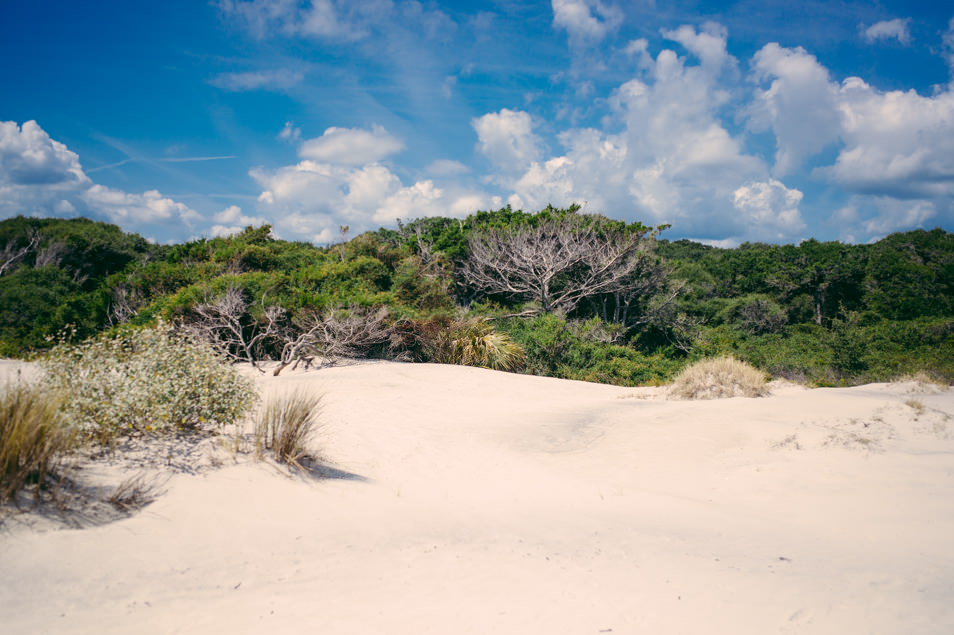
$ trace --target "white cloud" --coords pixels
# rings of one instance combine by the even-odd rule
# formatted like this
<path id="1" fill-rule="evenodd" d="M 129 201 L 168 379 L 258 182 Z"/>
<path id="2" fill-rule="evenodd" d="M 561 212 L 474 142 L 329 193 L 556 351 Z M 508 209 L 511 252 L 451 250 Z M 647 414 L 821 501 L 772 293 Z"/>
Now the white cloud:
<path id="1" fill-rule="evenodd" d="M 307 3 L 300 3 L 296 0 L 221 0 L 217 7 L 225 14 L 234 18 L 259 39 L 277 33 L 286 36 L 303 36 L 334 39 L 357 39 L 365 34 L 357 25 L 342 19 L 334 2 L 330 0 L 312 0 Z"/>
<path id="2" fill-rule="evenodd" d="M 297 143 L 301 137 L 301 130 L 291 122 L 287 121 L 278 136 L 279 139 L 291 143 Z"/>
<path id="3" fill-rule="evenodd" d="M 96 184 L 91 186 L 79 196 L 86 203 L 88 208 L 108 217 L 112 222 L 126 226 L 166 223 L 172 221 L 184 222 L 190 227 L 203 217 L 185 205 L 164 197 L 157 190 L 150 190 L 140 194 L 133 194 Z"/>
<path id="4" fill-rule="evenodd" d="M 716 23 L 708 22 L 703 27 L 702 31 L 697 32 L 692 26 L 684 25 L 674 30 L 663 30 L 662 34 L 665 38 L 682 44 L 686 49 L 700 60 L 704 66 L 720 68 L 730 60 L 726 48 L 728 33 L 726 28 Z"/>
<path id="5" fill-rule="evenodd" d="M 267 223 L 266 219 L 258 217 L 248 216 L 243 213 L 240 207 L 233 205 L 221 211 L 213 216 L 214 223 L 210 229 L 211 236 L 221 237 L 233 235 L 242 231 L 246 227 L 251 226 L 259 226 Z"/>
<path id="6" fill-rule="evenodd" d="M 15 121 L 0 122 L 0 185 L 35 186 L 56 186 L 68 188 L 81 187 L 90 184 L 88 177 L 83 173 L 78 156 L 63 144 L 51 139 L 35 121 L 27 121 L 20 127 Z"/>
<path id="7" fill-rule="evenodd" d="M 734 193 L 734 206 L 743 215 L 742 222 L 751 227 L 751 231 L 747 232 L 747 236 L 774 241 L 790 239 L 806 228 L 799 209 L 799 205 L 803 197 L 802 191 L 788 188 L 774 178 L 769 181 L 750 183 L 738 188 Z"/>
<path id="8" fill-rule="evenodd" d="M 873 43 L 880 41 L 895 40 L 902 44 L 906 44 L 910 43 L 911 39 L 909 27 L 910 22 L 910 18 L 902 19 L 898 18 L 878 22 L 867 27 L 861 27 L 862 35 L 866 42 Z"/>
<path id="9" fill-rule="evenodd" d="M 359 165 L 377 161 L 403 150 L 405 146 L 403 142 L 386 131 L 383 127 L 375 125 L 371 131 L 364 130 L 332 127 L 327 129 L 322 136 L 304 142 L 299 149 L 299 157 L 321 162 L 354 165 Z"/>
<path id="10" fill-rule="evenodd" d="M 480 192 L 474 192 L 454 183 L 439 187 L 428 178 L 406 185 L 388 167 L 377 162 L 382 155 L 381 149 L 368 150 L 392 139 L 381 127 L 372 133 L 332 128 L 321 139 L 304 142 L 298 154 L 311 157 L 296 164 L 272 170 L 256 169 L 249 174 L 263 188 L 258 200 L 258 214 L 274 223 L 277 235 L 326 243 L 336 238 L 338 225 L 348 225 L 354 233 L 394 224 L 397 218 L 407 219 L 438 215 L 466 215 L 497 202 Z M 457 175 L 464 165 L 451 161 L 438 161 L 433 169 Z M 393 143 L 389 152 L 398 148 Z"/>
<path id="11" fill-rule="evenodd" d="M 633 51 L 643 57 L 641 75 L 622 84 L 607 100 L 613 113 L 603 123 L 604 130 L 585 128 L 568 129 L 558 137 L 565 150 L 562 155 L 544 156 L 540 143 L 525 143 L 532 151 L 516 151 L 513 139 L 530 139 L 529 114 L 515 120 L 524 125 L 503 125 L 499 117 L 483 120 L 491 131 L 510 131 L 493 137 L 475 124 L 484 153 L 496 158 L 495 182 L 509 184 L 512 191 L 507 201 L 513 206 L 536 210 L 549 203 L 560 206 L 585 202 L 588 210 L 651 223 L 674 222 L 685 229 L 704 227 L 718 237 L 794 239 L 801 228 L 797 203 L 791 204 L 796 193 L 769 177 L 767 166 L 757 157 L 746 153 L 739 141 L 720 123 L 719 114 L 730 98 L 721 81 L 736 68 L 736 60 L 725 52 L 725 30 L 710 24 L 702 32 L 686 27 L 667 33 L 702 63 L 693 65 L 670 50 L 663 50 L 653 59 L 643 45 Z M 738 212 L 736 191 L 747 186 L 753 190 L 745 200 L 748 217 Z M 758 184 L 764 184 L 764 205 L 757 209 Z M 758 217 L 770 223 L 770 227 L 759 228 L 749 217 Z"/>
<path id="12" fill-rule="evenodd" d="M 235 73 L 223 73 L 210 80 L 211 84 L 219 88 L 234 92 L 258 90 L 272 90 L 277 91 L 284 90 L 301 83 L 304 78 L 304 72 L 285 69 L 270 70 Z"/>
<path id="13" fill-rule="evenodd" d="M 472 120 L 472 125 L 478 136 L 478 148 L 502 174 L 511 173 L 525 169 L 542 155 L 543 142 L 534 132 L 532 120 L 527 112 L 503 109 L 497 113 L 490 113 Z"/>
<path id="14" fill-rule="evenodd" d="M 749 126 L 756 130 L 773 129 L 777 144 L 773 173 L 777 176 L 785 175 L 800 167 L 804 160 L 816 154 L 838 139 L 840 123 L 837 88 L 831 81 L 827 70 L 802 48 L 788 49 L 773 43 L 765 46 L 754 55 L 751 76 L 757 81 L 772 80 L 768 89 L 756 89 L 754 102 L 750 110 Z"/>
<path id="15" fill-rule="evenodd" d="M 438 159 L 429 164 L 425 169 L 427 173 L 437 177 L 446 177 L 457 176 L 469 173 L 471 168 L 458 161 L 443 159 Z"/>
<path id="16" fill-rule="evenodd" d="M 552 0 L 552 6 L 554 17 L 553 22 L 555 27 L 566 30 L 572 46 L 595 44 L 619 26 L 623 18 L 623 14 L 617 7 L 604 3 L 600 0 Z"/>
<path id="17" fill-rule="evenodd" d="M 870 242 L 877 240 L 893 232 L 928 227 L 931 221 L 937 217 L 938 212 L 933 202 L 924 200 L 905 201 L 883 196 L 854 195 L 848 203 L 831 214 L 830 222 L 839 228 L 840 239 L 847 242 L 865 241 Z"/>
<path id="18" fill-rule="evenodd" d="M 447 40 L 456 29 L 456 23 L 445 13 L 437 9 L 425 9 L 423 5 L 415 0 L 400 1 L 388 0 L 221 0 L 216 4 L 221 13 L 233 20 L 257 38 L 280 37 L 298 37 L 341 42 L 362 40 L 397 27 L 438 40 Z"/>
<path id="19" fill-rule="evenodd" d="M 882 91 L 855 77 L 849 77 L 839 84 L 831 80 L 827 70 L 801 48 L 789 49 L 771 43 L 755 54 L 752 77 L 759 82 L 772 81 L 768 89 L 757 89 L 749 120 L 752 129 L 772 128 L 777 144 L 775 176 L 787 174 L 827 147 L 836 147 L 838 152 L 833 164 L 815 167 L 812 174 L 841 186 L 849 193 L 912 200 L 932 201 L 933 209 L 954 214 L 954 97 L 951 86 L 927 98 L 914 91 Z"/>
<path id="20" fill-rule="evenodd" d="M 431 180 L 416 182 L 413 186 L 401 188 L 386 199 L 375 211 L 372 222 L 382 225 L 393 225 L 398 218 L 409 219 L 430 216 L 446 215 L 448 211 L 445 206 L 444 193 L 440 188 L 435 187 Z"/>
<path id="21" fill-rule="evenodd" d="M 833 166 L 817 171 L 851 191 L 902 198 L 954 198 L 954 93 L 950 90 L 926 98 L 913 91 L 879 91 L 858 78 L 847 78 L 838 91 L 838 106 L 841 117 L 841 135 L 844 145 Z"/>
<path id="22" fill-rule="evenodd" d="M 163 196 L 155 189 L 139 194 L 129 193 L 94 183 L 83 171 L 78 156 L 63 144 L 54 140 L 33 120 L 19 126 L 14 122 L 0 122 L 0 218 L 19 214 L 42 216 L 54 214 L 69 216 L 80 214 L 121 224 L 130 231 L 143 231 L 143 225 L 178 223 L 191 227 L 202 218 L 199 214 L 184 204 Z"/>

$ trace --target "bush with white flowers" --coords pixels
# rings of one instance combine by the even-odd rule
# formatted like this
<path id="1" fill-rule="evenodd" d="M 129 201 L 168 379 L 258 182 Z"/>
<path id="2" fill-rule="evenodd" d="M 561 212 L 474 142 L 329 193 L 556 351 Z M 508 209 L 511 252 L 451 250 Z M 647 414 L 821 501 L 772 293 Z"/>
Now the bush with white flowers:
<path id="1" fill-rule="evenodd" d="M 253 383 L 226 362 L 207 344 L 192 341 L 178 333 L 169 325 L 161 322 L 155 327 L 125 330 L 117 334 L 100 336 L 78 344 L 62 342 L 41 360 L 46 382 L 51 389 L 69 396 L 65 408 L 67 416 L 87 437 L 103 442 L 111 442 L 121 435 L 170 432 L 181 428 L 214 427 L 230 424 L 243 417 L 258 398 Z"/>

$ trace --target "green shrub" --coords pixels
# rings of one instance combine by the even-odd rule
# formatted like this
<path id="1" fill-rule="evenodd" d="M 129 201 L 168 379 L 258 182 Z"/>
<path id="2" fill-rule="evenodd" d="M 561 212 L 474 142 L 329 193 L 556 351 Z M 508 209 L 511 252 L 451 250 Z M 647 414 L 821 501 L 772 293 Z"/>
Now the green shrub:
<path id="1" fill-rule="evenodd" d="M 266 451 L 272 452 L 278 461 L 298 466 L 300 461 L 309 455 L 306 446 L 317 426 L 320 409 L 321 396 L 300 391 L 270 400 L 263 409 L 256 423 L 255 434 L 257 452 L 260 457 Z"/>
<path id="2" fill-rule="evenodd" d="M 682 365 L 681 361 L 659 354 L 648 354 L 634 347 L 602 341 L 613 336 L 613 325 L 602 324 L 597 320 L 590 320 L 584 323 L 568 321 L 557 315 L 545 315 L 527 319 L 514 319 L 506 322 L 505 327 L 515 342 L 521 345 L 526 353 L 526 368 L 531 374 L 625 386 L 656 385 L 666 382 Z"/>
<path id="3" fill-rule="evenodd" d="M 720 357 L 701 360 L 685 368 L 674 380 L 669 393 L 677 398 L 688 399 L 709 399 L 741 396 L 750 397 L 759 397 L 768 394 L 765 374 L 746 363 L 730 357 Z"/>
<path id="4" fill-rule="evenodd" d="M 157 326 L 135 330 L 127 329 L 111 336 L 105 335 L 77 344 L 61 343 L 39 361 L 46 373 L 45 382 L 50 389 L 71 396 L 64 407 L 66 413 L 79 427 L 85 436 L 101 442 L 112 442 L 120 435 L 169 432 L 177 428 L 193 428 L 203 425 L 224 425 L 237 421 L 257 399 L 252 382 L 227 364 L 207 345 L 190 341 L 175 333 L 170 325 L 160 322 Z"/>
<path id="5" fill-rule="evenodd" d="M 48 475 L 72 447 L 75 436 L 74 431 L 67 424 L 61 408 L 62 400 L 58 395 L 36 385 L 18 383 L 5 387 L 0 397 L 0 502 L 13 497 L 26 483 L 33 482 L 43 485 Z"/>
<path id="6" fill-rule="evenodd" d="M 433 362 L 471 366 L 514 372 L 524 367 L 525 355 L 523 349 L 506 334 L 497 332 L 486 322 L 477 320 L 452 323 L 447 330 L 441 331 L 427 344 L 428 355 Z"/>

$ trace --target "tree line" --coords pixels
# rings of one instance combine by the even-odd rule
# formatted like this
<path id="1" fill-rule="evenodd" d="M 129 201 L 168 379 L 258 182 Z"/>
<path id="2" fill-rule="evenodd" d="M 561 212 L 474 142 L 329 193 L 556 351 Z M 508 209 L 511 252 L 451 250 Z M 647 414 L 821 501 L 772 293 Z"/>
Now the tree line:
<path id="1" fill-rule="evenodd" d="M 275 239 L 266 224 L 226 238 L 202 239 L 175 245 L 155 245 L 114 226 L 85 220 L 15 218 L 0 222 L 0 356 L 25 356 L 46 349 L 66 332 L 77 338 L 150 324 L 160 318 L 216 346 L 225 357 L 256 364 L 271 359 L 277 372 L 289 365 L 331 363 L 342 357 L 387 357 L 406 360 L 466 363 L 548 375 L 632 385 L 665 381 L 688 362 L 706 355 L 733 354 L 779 376 L 825 384 L 867 381 L 922 369 L 950 380 L 954 371 L 954 235 L 938 229 L 894 234 L 867 246 L 810 240 L 797 245 L 745 244 L 731 250 L 662 238 L 666 230 L 582 213 L 575 207 L 529 213 L 507 207 L 458 219 L 424 217 L 324 247 Z"/>

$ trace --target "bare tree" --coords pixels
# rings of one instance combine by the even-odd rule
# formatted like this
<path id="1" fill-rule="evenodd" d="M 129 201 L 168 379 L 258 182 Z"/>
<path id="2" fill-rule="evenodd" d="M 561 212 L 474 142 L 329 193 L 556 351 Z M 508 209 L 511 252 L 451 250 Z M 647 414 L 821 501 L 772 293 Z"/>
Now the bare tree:
<path id="1" fill-rule="evenodd" d="M 252 321 L 248 319 L 250 305 L 239 287 L 230 286 L 224 293 L 214 298 L 209 298 L 193 307 L 193 317 L 184 321 L 182 327 L 193 337 L 208 342 L 225 356 L 234 360 L 247 362 L 260 371 L 258 363 L 265 356 L 264 351 L 265 344 L 270 340 L 277 338 L 281 330 L 281 323 L 286 311 L 278 306 L 267 306 L 262 298 L 262 320 Z"/>
<path id="2" fill-rule="evenodd" d="M 0 277 L 10 270 L 23 259 L 23 258 L 37 247 L 40 241 L 40 237 L 37 231 L 33 229 L 30 234 L 28 242 L 25 246 L 18 247 L 16 242 L 13 240 L 8 241 L 0 253 Z"/>
<path id="3" fill-rule="evenodd" d="M 40 267 L 50 265 L 59 265 L 62 261 L 67 249 L 66 245 L 61 242 L 51 242 L 44 248 L 38 251 L 35 262 L 35 267 Z"/>
<path id="4" fill-rule="evenodd" d="M 138 314 L 138 311 L 145 302 L 138 290 L 134 288 L 130 289 L 126 284 L 122 283 L 111 290 L 111 300 L 108 313 L 108 319 L 111 325 L 122 324 L 126 323 L 134 316 Z"/>
<path id="5" fill-rule="evenodd" d="M 294 368 L 303 361 L 307 368 L 316 357 L 330 364 L 334 364 L 341 358 L 351 358 L 363 356 L 374 346 L 390 340 L 392 330 L 388 323 L 388 312 L 386 307 L 364 309 L 352 306 L 347 309 L 333 308 L 323 311 L 309 310 L 293 319 L 294 329 L 288 329 L 279 336 L 283 342 L 279 363 L 273 374 L 277 376 L 287 366 L 294 363 Z"/>
<path id="6" fill-rule="evenodd" d="M 571 216 L 547 220 L 534 227 L 488 231 L 472 236 L 469 245 L 469 256 L 459 271 L 466 283 L 479 292 L 504 295 L 537 305 L 535 312 L 570 311 L 586 299 L 604 320 L 627 324 L 632 322 L 631 309 L 641 300 L 658 293 L 663 287 L 668 273 L 652 252 L 653 238 L 647 231 L 634 231 L 611 227 L 597 217 Z"/>

